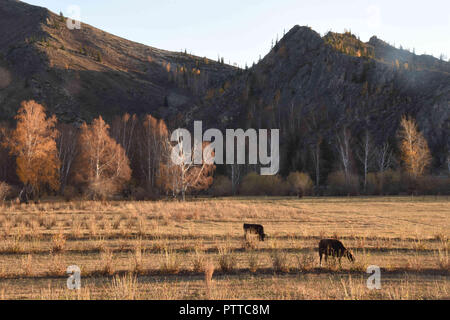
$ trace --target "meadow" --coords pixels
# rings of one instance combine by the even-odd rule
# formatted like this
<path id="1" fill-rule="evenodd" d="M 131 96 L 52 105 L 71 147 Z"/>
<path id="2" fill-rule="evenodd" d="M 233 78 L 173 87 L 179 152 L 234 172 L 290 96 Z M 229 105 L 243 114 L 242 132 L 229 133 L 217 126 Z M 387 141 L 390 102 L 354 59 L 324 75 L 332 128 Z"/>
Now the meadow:
<path id="1" fill-rule="evenodd" d="M 0 206 L 0 299 L 248 299 L 450 299 L 450 264 L 448 255 L 450 247 L 450 201 L 448 197 L 385 197 L 291 198 L 259 197 L 247 198 L 192 199 L 188 201 L 126 202 L 118 201 L 98 202 L 81 200 L 66 202 L 55 199 L 43 200 L 39 203 L 25 204 L 6 203 Z M 356 260 L 353 264 L 343 258 L 341 267 L 334 258 L 319 267 L 318 244 L 322 238 L 337 238 L 353 251 Z M 243 222 L 262 224 L 268 237 L 263 243 L 254 236 L 244 241 Z M 366 285 L 369 275 L 365 272 L 370 265 L 380 266 L 382 273 L 381 290 L 369 290 Z M 76 265 L 81 269 L 81 290 L 67 289 L 67 266 Z"/>

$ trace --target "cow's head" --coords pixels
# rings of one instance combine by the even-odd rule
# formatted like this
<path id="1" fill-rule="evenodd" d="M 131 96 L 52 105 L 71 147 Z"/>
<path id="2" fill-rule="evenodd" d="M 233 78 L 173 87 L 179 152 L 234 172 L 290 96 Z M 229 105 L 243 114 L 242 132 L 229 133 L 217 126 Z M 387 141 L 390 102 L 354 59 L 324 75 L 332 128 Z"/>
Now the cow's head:
<path id="1" fill-rule="evenodd" d="M 355 259 L 351 251 L 347 250 L 346 253 L 346 257 L 347 257 L 349 261 L 354 262 L 355 260 Z"/>

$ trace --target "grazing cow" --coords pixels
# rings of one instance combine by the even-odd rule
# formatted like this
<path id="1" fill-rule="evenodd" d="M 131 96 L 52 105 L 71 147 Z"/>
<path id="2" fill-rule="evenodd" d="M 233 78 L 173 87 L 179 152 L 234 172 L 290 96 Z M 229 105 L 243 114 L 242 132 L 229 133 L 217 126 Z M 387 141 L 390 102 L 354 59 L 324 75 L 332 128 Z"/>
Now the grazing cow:
<path id="1" fill-rule="evenodd" d="M 351 252 L 347 249 L 344 246 L 340 241 L 333 239 L 325 239 L 320 241 L 319 246 L 320 265 L 321 267 L 322 260 L 322 256 L 325 255 L 325 260 L 326 262 L 329 255 L 339 258 L 339 263 L 341 266 L 341 259 L 343 256 L 347 257 L 349 261 L 354 262 L 354 258 Z"/>
<path id="2" fill-rule="evenodd" d="M 246 240 L 247 238 L 247 233 L 256 234 L 260 235 L 259 236 L 259 240 L 261 241 L 264 241 L 266 234 L 264 234 L 264 229 L 262 225 L 252 224 L 244 224 L 244 235 Z"/>

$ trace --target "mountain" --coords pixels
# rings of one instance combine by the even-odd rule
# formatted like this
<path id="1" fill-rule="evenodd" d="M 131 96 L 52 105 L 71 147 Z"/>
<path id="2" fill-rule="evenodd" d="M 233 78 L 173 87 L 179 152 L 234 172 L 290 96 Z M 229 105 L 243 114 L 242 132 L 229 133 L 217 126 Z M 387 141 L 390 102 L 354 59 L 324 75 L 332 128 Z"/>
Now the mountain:
<path id="1" fill-rule="evenodd" d="M 23 99 L 34 99 L 43 104 L 62 121 L 73 122 L 89 121 L 100 114 L 109 119 L 118 114 L 129 113 L 148 113 L 167 120 L 170 127 L 191 126 L 194 120 L 204 120 L 206 127 L 281 128 L 282 173 L 297 170 L 313 172 L 309 149 L 319 138 L 323 139 L 322 148 L 324 174 L 332 169 L 337 160 L 333 144 L 337 134 L 347 127 L 351 132 L 355 147 L 365 130 L 369 130 L 375 144 L 381 144 L 387 141 L 395 148 L 397 131 L 402 115 L 409 115 L 415 118 L 428 141 L 434 157 L 434 168 L 445 168 L 450 148 L 450 63 L 425 55 L 420 56 L 403 49 L 398 49 L 373 36 L 366 44 L 348 32 L 341 34 L 331 32 L 323 36 L 307 27 L 294 26 L 259 63 L 245 70 L 207 59 L 180 52 L 170 52 L 126 40 L 83 23 L 80 30 L 69 30 L 65 24 L 65 19 L 43 8 L 12 0 L 0 0 L 0 119 L 12 119 Z"/>
<path id="2" fill-rule="evenodd" d="M 189 107 L 195 107 L 209 86 L 217 86 L 227 78 L 237 72 L 236 68 L 207 59 L 187 54 L 162 50 L 123 39 L 82 23 L 80 29 L 69 30 L 66 26 L 65 19 L 43 8 L 12 0 L 0 0 L 0 69 L 5 79 L 0 91 L 0 118 L 11 118 L 15 113 L 21 100 L 32 98 L 43 103 L 62 120 L 71 121 L 89 120 L 100 114 L 107 118 L 120 113 L 150 113 L 164 117 L 175 115 Z"/>
<path id="3" fill-rule="evenodd" d="M 404 50 L 397 49 L 374 37 L 367 43 L 362 42 L 350 33 L 341 34 L 329 33 L 323 37 L 308 27 L 294 26 L 274 47 L 264 59 L 228 84 L 226 90 L 209 101 L 202 117 L 206 119 L 209 114 L 220 114 L 218 125 L 222 127 L 235 126 L 265 128 L 281 128 L 285 172 L 312 166 L 309 159 L 305 159 L 305 152 L 321 135 L 331 154 L 336 136 L 344 126 L 351 130 L 355 145 L 367 127 L 376 145 L 388 141 L 396 147 L 396 135 L 402 115 L 408 115 L 417 119 L 418 125 L 427 139 L 432 150 L 436 167 L 446 168 L 450 147 L 450 63 L 426 55 L 418 56 Z"/>

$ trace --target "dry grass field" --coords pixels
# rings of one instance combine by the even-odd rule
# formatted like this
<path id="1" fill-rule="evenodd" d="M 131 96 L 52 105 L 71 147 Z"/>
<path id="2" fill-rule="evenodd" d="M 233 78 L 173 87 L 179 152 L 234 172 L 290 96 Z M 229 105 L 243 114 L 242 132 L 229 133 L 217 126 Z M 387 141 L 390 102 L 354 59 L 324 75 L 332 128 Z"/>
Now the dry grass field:
<path id="1" fill-rule="evenodd" d="M 27 205 L 7 204 L 0 207 L 0 299 L 450 299 L 450 264 L 448 255 L 450 247 L 450 202 L 448 197 L 384 197 L 380 198 L 255 198 L 201 199 L 185 202 L 103 202 L 80 201 L 66 202 L 50 201 Z M 317 246 L 320 238 L 338 238 L 355 253 L 355 264 L 343 259 L 341 267 L 333 258 L 320 268 Z M 260 243 L 256 238 L 243 241 L 243 222 L 263 224 L 269 239 Z M 382 289 L 370 291 L 365 285 L 369 275 L 365 272 L 370 264 L 380 266 L 382 271 Z M 68 290 L 66 268 L 75 264 L 81 268 L 81 290 Z"/>

